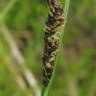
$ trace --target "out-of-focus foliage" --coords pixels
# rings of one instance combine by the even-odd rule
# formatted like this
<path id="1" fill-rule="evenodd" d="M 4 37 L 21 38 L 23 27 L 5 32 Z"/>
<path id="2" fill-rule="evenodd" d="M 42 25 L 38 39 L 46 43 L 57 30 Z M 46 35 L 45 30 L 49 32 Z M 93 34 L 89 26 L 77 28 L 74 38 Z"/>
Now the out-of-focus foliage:
<path id="1" fill-rule="evenodd" d="M 52 87 L 50 91 L 50 96 L 74 96 L 71 94 L 79 94 L 76 96 L 95 96 L 96 92 L 96 40 L 96 0 L 71 0 L 70 11 L 69 10 L 68 20 L 66 26 L 66 27 L 63 38 L 63 43 L 61 51 L 62 54 L 60 58 L 60 62 L 57 66 L 55 77 Z M 44 46 L 43 39 L 44 31 L 45 27 L 44 23 L 47 19 L 48 9 L 47 5 L 46 0 L 18 0 L 18 1 L 7 16 L 5 22 L 8 27 L 11 31 L 27 63 L 26 64 L 30 70 L 32 70 L 37 78 L 37 79 L 41 86 L 42 74 L 41 70 L 42 68 L 42 55 Z M 26 96 L 18 87 L 15 83 L 13 78 L 8 69 L 6 64 L 5 63 L 5 59 L 7 58 L 4 58 L 3 54 L 7 53 L 7 55 L 10 51 L 4 39 L 0 33 L 0 96 Z M 4 7 L 6 7 L 7 3 L 11 0 L 0 0 L 0 11 L 2 11 Z M 65 2 L 62 0 L 62 4 L 63 3 Z"/>

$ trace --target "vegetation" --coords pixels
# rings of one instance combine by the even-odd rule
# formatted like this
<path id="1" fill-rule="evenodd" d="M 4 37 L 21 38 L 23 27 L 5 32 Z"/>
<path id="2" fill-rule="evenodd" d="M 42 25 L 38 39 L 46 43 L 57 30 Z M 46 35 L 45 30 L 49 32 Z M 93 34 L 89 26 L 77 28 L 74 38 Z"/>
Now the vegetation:
<path id="1" fill-rule="evenodd" d="M 47 0 L 0 0 L 0 96 L 39 96 L 40 93 L 42 89 L 42 70 L 42 60 L 44 44 L 44 35 L 45 21 L 47 21 L 47 16 L 49 11 L 47 3 Z M 66 6 L 68 5 L 64 2 L 68 0 L 60 0 L 61 4 L 64 6 L 65 18 L 66 16 L 67 17 L 67 21 L 65 30 L 61 30 L 63 31 L 61 32 L 65 34 L 62 36 L 62 43 L 60 47 L 60 51 L 56 60 L 56 67 L 54 73 L 54 78 L 52 81 L 48 96 L 95 96 L 96 94 L 96 87 L 95 89 L 96 83 L 96 11 L 95 13 L 96 7 L 96 0 L 80 0 L 82 1 L 75 0 L 71 0 L 69 13 L 68 18 L 66 15 L 68 10 Z"/>

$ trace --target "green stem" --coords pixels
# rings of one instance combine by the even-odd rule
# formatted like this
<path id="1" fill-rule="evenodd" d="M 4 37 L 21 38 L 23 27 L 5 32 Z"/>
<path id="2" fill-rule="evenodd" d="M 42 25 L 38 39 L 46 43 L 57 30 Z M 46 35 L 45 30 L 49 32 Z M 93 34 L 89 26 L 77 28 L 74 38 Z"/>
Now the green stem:
<path id="1" fill-rule="evenodd" d="M 60 52 L 58 52 L 57 56 L 56 56 L 56 61 L 55 62 L 54 70 L 53 70 L 52 76 L 49 83 L 48 86 L 43 88 L 43 91 L 42 91 L 42 96 L 48 96 L 48 93 L 49 93 L 50 87 L 51 87 L 54 77 L 57 64 L 59 64 L 60 61 L 60 58 L 61 56 L 60 55 L 61 55 Z M 69 10 L 70 0 L 65 0 L 64 16 L 66 21 L 67 21 L 68 10 Z M 61 34 L 61 39 L 60 39 L 60 47 L 62 43 L 63 32 L 62 32 L 62 34 Z M 65 22 L 66 23 L 66 22 Z M 65 26 L 64 26 L 65 27 Z M 63 31 L 63 30 L 62 30 Z"/>
<path id="2" fill-rule="evenodd" d="M 65 4 L 64 13 L 65 19 L 67 19 L 68 12 L 70 3 L 70 0 L 65 0 Z"/>

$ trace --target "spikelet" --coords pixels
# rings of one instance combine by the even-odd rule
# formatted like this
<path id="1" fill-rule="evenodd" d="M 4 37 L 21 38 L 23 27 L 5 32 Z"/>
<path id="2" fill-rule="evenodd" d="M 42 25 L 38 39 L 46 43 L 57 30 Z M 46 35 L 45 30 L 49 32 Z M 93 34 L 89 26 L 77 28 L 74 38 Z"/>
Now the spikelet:
<path id="1" fill-rule="evenodd" d="M 60 1 L 56 0 L 47 0 L 49 8 L 50 8 L 50 11 L 48 17 L 48 22 L 47 20 L 46 24 L 45 39 L 44 37 L 45 43 L 44 51 L 43 62 L 43 82 L 44 86 L 47 86 L 52 75 L 53 70 L 54 68 L 54 64 L 57 52 L 59 48 L 59 42 L 61 33 L 60 30 L 63 25 L 64 27 L 64 22 L 63 9 L 62 4 L 61 6 Z"/>

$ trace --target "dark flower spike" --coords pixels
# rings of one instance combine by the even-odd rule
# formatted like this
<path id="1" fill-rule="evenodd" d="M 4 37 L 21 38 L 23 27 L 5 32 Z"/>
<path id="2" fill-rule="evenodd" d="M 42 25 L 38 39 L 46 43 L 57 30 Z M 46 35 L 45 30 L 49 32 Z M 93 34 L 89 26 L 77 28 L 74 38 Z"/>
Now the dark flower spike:
<path id="1" fill-rule="evenodd" d="M 50 11 L 48 15 L 48 21 L 46 23 L 46 28 L 44 40 L 45 40 L 44 54 L 43 59 L 43 82 L 44 86 L 47 86 L 48 85 L 54 69 L 54 64 L 56 56 L 57 53 L 59 48 L 60 34 L 61 34 L 60 30 L 63 25 L 64 27 L 64 20 L 63 9 L 62 5 L 61 5 L 59 0 L 47 0 L 48 5 L 50 9 Z"/>

